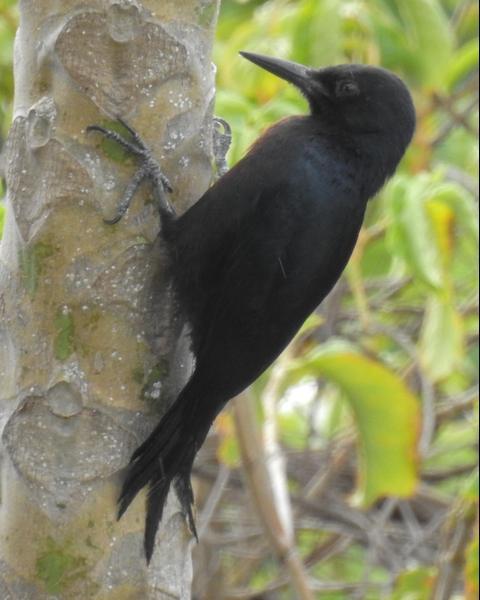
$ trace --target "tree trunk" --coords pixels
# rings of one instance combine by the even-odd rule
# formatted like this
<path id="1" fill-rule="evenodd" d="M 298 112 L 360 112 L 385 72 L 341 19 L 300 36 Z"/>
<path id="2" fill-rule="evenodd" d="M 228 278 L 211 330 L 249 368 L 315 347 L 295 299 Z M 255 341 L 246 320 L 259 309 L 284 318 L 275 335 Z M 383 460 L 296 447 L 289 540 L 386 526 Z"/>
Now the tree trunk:
<path id="1" fill-rule="evenodd" d="M 137 129 L 157 157 L 174 189 L 171 199 L 180 212 L 200 197 L 210 183 L 214 74 L 209 57 L 219 0 L 73 0 L 67 2 L 23 0 L 15 48 L 15 116 L 7 148 L 8 215 L 0 252 L 0 394 L 3 430 L 2 483 L 0 517 L 0 595 L 1 599 L 86 598 L 189 598 L 191 574 L 190 539 L 175 498 L 171 498 L 157 538 L 157 549 L 148 570 L 143 556 L 144 496 L 140 495 L 119 523 L 115 520 L 121 470 L 136 445 L 143 441 L 188 375 L 188 348 L 164 272 L 164 256 L 158 234 L 161 223 L 147 187 L 137 195 L 125 218 L 116 226 L 104 225 L 103 218 L 112 217 L 134 165 L 85 127 L 121 116 Z"/>

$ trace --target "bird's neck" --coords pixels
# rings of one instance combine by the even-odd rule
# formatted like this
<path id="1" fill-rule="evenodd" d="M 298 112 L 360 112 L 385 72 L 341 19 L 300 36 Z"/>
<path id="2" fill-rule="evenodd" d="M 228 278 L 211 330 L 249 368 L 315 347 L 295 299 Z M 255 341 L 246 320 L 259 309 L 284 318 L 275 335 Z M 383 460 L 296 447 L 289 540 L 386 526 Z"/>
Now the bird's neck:
<path id="1" fill-rule="evenodd" d="M 388 178 L 392 176 L 404 153 L 408 141 L 390 131 L 388 135 L 380 131 L 364 132 L 356 134 L 347 131 L 334 121 L 328 121 L 323 118 L 319 118 L 314 115 L 303 117 L 317 136 L 331 140 L 338 150 L 346 156 L 346 160 L 357 164 L 361 173 L 362 185 L 362 196 L 369 199 L 376 194 Z M 297 118 L 300 124 L 303 118 Z"/>
<path id="2" fill-rule="evenodd" d="M 369 198 L 375 195 L 385 183 L 393 174 L 404 153 L 404 147 L 400 140 L 390 137 L 386 139 L 384 134 L 375 132 L 371 134 L 363 134 L 355 139 L 355 143 L 357 150 L 357 154 L 362 165 L 362 169 L 364 176 L 364 192 Z"/>

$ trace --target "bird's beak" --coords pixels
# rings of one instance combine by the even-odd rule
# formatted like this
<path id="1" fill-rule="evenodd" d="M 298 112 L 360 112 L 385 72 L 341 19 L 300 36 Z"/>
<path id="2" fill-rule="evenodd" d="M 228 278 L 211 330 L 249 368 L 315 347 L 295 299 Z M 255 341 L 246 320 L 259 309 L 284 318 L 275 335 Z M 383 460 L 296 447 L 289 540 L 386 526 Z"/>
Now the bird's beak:
<path id="1" fill-rule="evenodd" d="M 240 53 L 243 57 L 277 76 L 295 85 L 303 91 L 307 92 L 308 84 L 310 80 L 310 76 L 311 70 L 303 65 L 297 63 L 276 58 L 242 51 Z"/>

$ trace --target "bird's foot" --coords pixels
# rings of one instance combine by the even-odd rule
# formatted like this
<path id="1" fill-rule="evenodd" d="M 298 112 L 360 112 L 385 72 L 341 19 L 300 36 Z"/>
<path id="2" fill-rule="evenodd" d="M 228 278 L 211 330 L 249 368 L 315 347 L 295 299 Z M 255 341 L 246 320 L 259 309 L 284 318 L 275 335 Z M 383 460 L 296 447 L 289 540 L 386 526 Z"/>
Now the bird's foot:
<path id="1" fill-rule="evenodd" d="M 139 166 L 137 170 L 127 186 L 117 209 L 117 215 L 111 219 L 103 219 L 108 224 L 115 224 L 123 217 L 140 185 L 146 180 L 152 183 L 154 195 L 160 214 L 162 218 L 171 218 L 175 216 L 175 212 L 166 195 L 167 192 L 173 192 L 172 188 L 167 178 L 163 173 L 151 150 L 146 146 L 137 132 L 122 119 L 118 116 L 117 121 L 130 133 L 131 139 L 127 139 L 121 134 L 98 125 L 87 126 L 87 131 L 95 131 L 100 133 L 106 138 L 113 140 L 123 147 L 137 159 Z"/>
<path id="2" fill-rule="evenodd" d="M 227 121 L 219 117 L 214 117 L 213 120 L 214 129 L 213 134 L 213 149 L 216 167 L 216 172 L 217 178 L 221 177 L 228 171 L 228 167 L 226 159 L 226 156 L 231 144 L 232 136 L 231 127 Z"/>
<path id="3" fill-rule="evenodd" d="M 192 534 L 198 542 L 198 536 L 193 513 L 194 497 L 190 479 L 190 473 L 179 475 L 175 480 L 174 485 L 176 493 L 180 503 L 183 515 Z"/>

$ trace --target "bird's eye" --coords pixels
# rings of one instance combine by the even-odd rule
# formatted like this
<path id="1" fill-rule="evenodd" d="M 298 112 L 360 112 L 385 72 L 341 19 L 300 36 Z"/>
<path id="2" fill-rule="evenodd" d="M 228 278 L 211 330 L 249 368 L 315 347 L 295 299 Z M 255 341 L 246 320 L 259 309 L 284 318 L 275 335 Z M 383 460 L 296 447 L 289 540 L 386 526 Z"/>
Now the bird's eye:
<path id="1" fill-rule="evenodd" d="M 342 80 L 337 82 L 335 89 L 336 97 L 343 97 L 354 96 L 359 94 L 359 90 L 358 86 L 354 81 L 350 80 Z"/>

